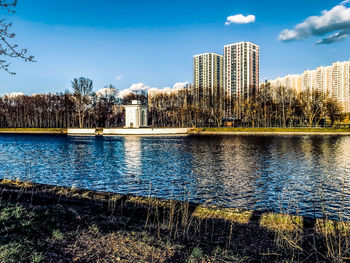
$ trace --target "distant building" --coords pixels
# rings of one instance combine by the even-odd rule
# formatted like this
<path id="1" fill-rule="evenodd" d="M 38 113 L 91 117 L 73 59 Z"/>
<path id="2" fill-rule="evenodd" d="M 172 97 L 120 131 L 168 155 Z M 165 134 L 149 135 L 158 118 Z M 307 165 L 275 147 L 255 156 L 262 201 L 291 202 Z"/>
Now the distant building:
<path id="1" fill-rule="evenodd" d="M 218 54 L 212 53 L 204 53 L 193 56 L 193 85 L 195 97 L 196 102 L 203 107 L 208 108 L 212 108 L 217 100 L 220 98 L 223 85 L 223 56 Z"/>
<path id="2" fill-rule="evenodd" d="M 225 119 L 237 117 L 232 111 L 234 101 L 242 101 L 248 98 L 258 92 L 259 85 L 260 55 L 260 47 L 254 43 L 248 42 L 240 42 L 224 46 L 224 56 L 213 53 L 205 53 L 193 56 L 193 79 L 194 99 L 201 107 L 218 111 L 225 110 Z"/>
<path id="3" fill-rule="evenodd" d="M 298 93 L 301 92 L 302 83 L 302 79 L 300 75 L 296 75 L 296 74 L 294 75 L 288 75 L 282 78 L 280 77 L 272 81 L 270 81 L 271 86 L 274 88 L 276 88 L 282 86 L 288 88 L 292 88 L 298 92 Z"/>
<path id="4" fill-rule="evenodd" d="M 126 113 L 125 120 L 125 128 L 135 128 L 146 127 L 148 122 L 147 117 L 147 106 L 141 105 L 141 103 L 140 102 L 136 100 L 132 100 L 132 101 L 131 105 L 124 105 L 125 109 L 125 115 Z"/>
<path id="5" fill-rule="evenodd" d="M 269 81 L 272 88 L 277 88 L 280 86 L 282 86 L 296 90 L 298 92 L 316 90 L 326 93 L 333 97 L 337 99 L 342 106 L 344 112 L 350 112 L 350 61 L 346 61 L 344 62 L 336 62 L 329 66 L 321 66 L 314 70 L 307 70 L 300 74 L 293 75 L 289 75 L 272 80 Z"/>
<path id="6" fill-rule="evenodd" d="M 259 46 L 250 42 L 239 42 L 234 44 L 224 45 L 224 65 L 223 69 L 224 81 L 224 90 L 227 101 L 225 116 L 229 118 L 235 117 L 232 111 L 232 103 L 234 100 L 239 101 L 246 99 L 257 92 L 259 87 L 259 64 L 260 50 Z"/>

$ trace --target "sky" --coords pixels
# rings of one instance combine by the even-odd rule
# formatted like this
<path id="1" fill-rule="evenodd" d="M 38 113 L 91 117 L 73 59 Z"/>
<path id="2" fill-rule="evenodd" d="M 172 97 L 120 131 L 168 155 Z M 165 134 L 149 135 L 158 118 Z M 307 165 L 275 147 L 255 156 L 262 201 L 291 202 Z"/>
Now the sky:
<path id="1" fill-rule="evenodd" d="M 15 41 L 21 48 L 25 48 L 35 57 L 36 63 L 26 63 L 18 59 L 12 60 L 10 70 L 15 71 L 17 75 L 12 75 L 0 70 L 0 96 L 11 92 L 23 92 L 24 94 L 53 93 L 71 90 L 71 80 L 80 77 L 88 77 L 94 81 L 94 90 L 98 91 L 108 84 L 112 84 L 119 90 L 159 88 L 169 87 L 176 88 L 192 81 L 192 61 L 193 55 L 206 52 L 214 52 L 222 54 L 224 45 L 241 41 L 250 41 L 260 46 L 260 77 L 262 81 L 290 74 L 301 73 L 307 69 L 313 69 L 321 65 L 329 65 L 336 61 L 350 60 L 350 1 L 318 0 L 271 1 L 251 0 L 241 1 L 209 0 L 136 0 L 132 1 L 104 0 L 18 0 L 15 14 L 8 14 L 4 9 L 0 9 L 0 19 L 4 18 L 13 23 L 11 30 L 16 33 Z"/>

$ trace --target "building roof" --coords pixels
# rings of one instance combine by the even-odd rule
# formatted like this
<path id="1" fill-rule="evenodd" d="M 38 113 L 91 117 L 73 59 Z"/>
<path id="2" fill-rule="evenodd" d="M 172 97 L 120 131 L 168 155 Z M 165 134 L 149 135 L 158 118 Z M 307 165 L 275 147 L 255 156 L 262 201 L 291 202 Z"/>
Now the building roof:
<path id="1" fill-rule="evenodd" d="M 209 54 L 213 54 L 219 56 L 221 56 L 222 58 L 223 55 L 211 52 L 206 52 L 208 53 L 203 53 L 195 55 L 192 57 L 196 57 Z"/>
<path id="2" fill-rule="evenodd" d="M 254 45 L 258 47 L 260 47 L 260 46 L 252 42 L 248 41 L 240 41 L 242 42 L 238 42 L 230 44 L 225 45 L 224 47 L 226 47 L 239 44 L 245 43 L 249 43 Z"/>

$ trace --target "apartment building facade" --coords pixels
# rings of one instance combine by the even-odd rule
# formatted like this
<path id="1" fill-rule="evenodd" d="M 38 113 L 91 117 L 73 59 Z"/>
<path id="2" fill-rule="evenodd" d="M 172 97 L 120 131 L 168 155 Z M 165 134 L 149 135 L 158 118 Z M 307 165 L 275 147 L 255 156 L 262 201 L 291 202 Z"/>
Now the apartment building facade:
<path id="1" fill-rule="evenodd" d="M 234 101 L 241 101 L 248 98 L 258 92 L 260 72 L 260 47 L 254 43 L 248 42 L 239 42 L 234 44 L 224 45 L 224 64 L 223 71 L 224 80 L 223 87 L 226 100 L 225 118 L 234 118 L 236 114 L 232 110 Z"/>
<path id="2" fill-rule="evenodd" d="M 195 91 L 195 97 L 196 103 L 200 105 L 205 108 L 212 108 L 215 103 L 220 98 L 223 85 L 223 56 L 215 53 L 204 53 L 193 56 L 193 87 Z"/>
<path id="3" fill-rule="evenodd" d="M 349 114 L 350 110 L 350 61 L 343 62 L 336 62 L 329 66 L 321 66 L 314 70 L 307 70 L 302 73 L 298 75 L 289 75 L 272 80 L 270 82 L 272 88 L 277 88 L 280 86 L 284 86 L 295 90 L 298 92 L 310 90 L 317 90 L 324 93 L 328 94 L 334 98 L 336 98 L 341 105 L 344 112 Z M 294 81 L 290 81 L 291 77 L 295 79 Z"/>

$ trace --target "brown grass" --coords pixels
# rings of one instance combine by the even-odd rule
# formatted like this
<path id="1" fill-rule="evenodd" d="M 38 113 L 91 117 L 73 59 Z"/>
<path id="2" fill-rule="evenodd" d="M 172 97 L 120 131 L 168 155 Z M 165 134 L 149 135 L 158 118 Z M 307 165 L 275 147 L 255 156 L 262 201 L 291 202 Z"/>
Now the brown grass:
<path id="1" fill-rule="evenodd" d="M 186 198 L 182 201 L 168 200 L 145 197 L 126 196 L 115 194 L 77 189 L 4 180 L 0 181 L 1 201 L 0 223 L 4 226 L 0 238 L 0 256 L 19 253 L 23 254 L 22 258 L 29 258 L 33 251 L 46 261 L 77 262 L 171 262 L 211 262 L 282 261 L 297 262 L 345 262 L 350 256 L 350 224 L 347 222 L 307 218 L 280 213 L 276 214 L 267 212 L 251 211 L 194 204 Z"/>

